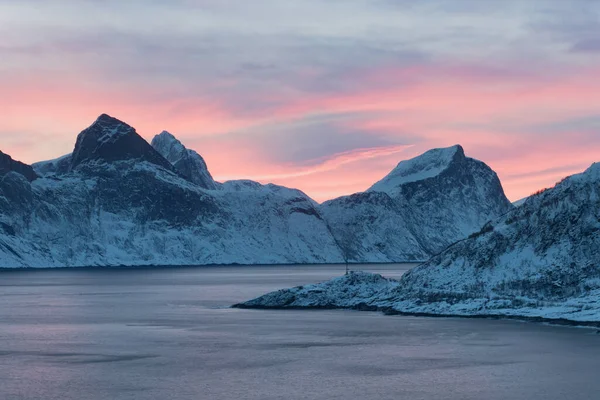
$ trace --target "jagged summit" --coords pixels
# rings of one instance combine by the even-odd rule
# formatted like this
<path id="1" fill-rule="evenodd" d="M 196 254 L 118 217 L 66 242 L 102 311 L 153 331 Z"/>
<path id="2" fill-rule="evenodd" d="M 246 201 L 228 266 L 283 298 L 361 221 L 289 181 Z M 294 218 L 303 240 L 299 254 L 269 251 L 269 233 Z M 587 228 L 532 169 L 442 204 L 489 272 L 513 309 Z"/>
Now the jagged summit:
<path id="1" fill-rule="evenodd" d="M 4 153 L 0 150 L 0 176 L 4 175 L 10 172 L 15 172 L 20 174 L 24 176 L 30 181 L 36 180 L 37 176 L 32 167 L 26 164 L 12 159 L 9 155 Z"/>
<path id="2" fill-rule="evenodd" d="M 177 172 L 190 181 L 206 189 L 215 190 L 218 186 L 212 177 L 203 158 L 196 152 L 187 148 L 173 135 L 166 131 L 164 131 L 154 137 L 151 143 L 152 147 L 174 166 Z"/>
<path id="3" fill-rule="evenodd" d="M 396 194 L 399 186 L 409 183 L 419 181 L 437 176 L 448 168 L 453 162 L 463 160 L 466 158 L 463 146 L 456 145 L 451 147 L 434 149 L 428 151 L 421 155 L 411 159 L 402 161 L 385 177 L 371 187 L 368 191 L 376 191 L 385 192 L 391 195 Z"/>
<path id="4" fill-rule="evenodd" d="M 106 114 L 101 114 L 91 126 L 84 130 L 78 135 L 73 153 L 72 152 L 70 168 L 73 169 L 85 162 L 98 160 L 109 162 L 132 159 L 137 159 L 141 161 L 147 161 L 165 168 L 171 170 L 173 169 L 169 162 L 153 149 L 142 137 L 138 135 L 135 129 L 126 123 Z"/>

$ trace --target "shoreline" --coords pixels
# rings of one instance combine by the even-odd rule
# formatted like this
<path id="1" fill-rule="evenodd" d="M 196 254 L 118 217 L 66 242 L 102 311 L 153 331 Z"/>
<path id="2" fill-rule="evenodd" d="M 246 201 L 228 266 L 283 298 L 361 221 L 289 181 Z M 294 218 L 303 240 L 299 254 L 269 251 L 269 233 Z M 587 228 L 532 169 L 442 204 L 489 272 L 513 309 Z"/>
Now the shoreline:
<path id="1" fill-rule="evenodd" d="M 523 316 L 515 315 L 493 314 L 468 315 L 448 314 L 440 314 L 416 312 L 402 312 L 389 307 L 370 306 L 365 304 L 360 304 L 351 307 L 331 306 L 247 306 L 242 303 L 231 305 L 230 308 L 240 309 L 261 310 L 302 310 L 306 311 L 317 310 L 347 310 L 356 311 L 377 312 L 391 316 L 395 315 L 428 318 L 449 318 L 472 319 L 505 320 L 509 320 L 542 324 L 547 324 L 555 326 L 560 326 L 577 327 L 597 329 L 597 333 L 600 334 L 600 321 L 578 321 L 561 318 L 551 318 Z"/>
<path id="2" fill-rule="evenodd" d="M 246 267 L 250 268 L 263 267 L 267 268 L 286 267 L 313 267 L 317 268 L 325 266 L 338 266 L 343 267 L 347 263 L 289 263 L 267 264 L 242 264 L 238 263 L 222 264 L 216 263 L 212 264 L 184 265 L 185 264 L 162 265 L 155 265 L 151 264 L 145 265 L 123 265 L 89 266 L 70 266 L 48 267 L 0 267 L 0 273 L 7 272 L 41 271 L 58 270 L 92 270 L 96 271 L 111 270 L 148 270 L 171 269 L 185 269 L 208 268 Z M 371 265 L 376 266 L 412 264 L 417 265 L 421 264 L 426 261 L 400 261 L 396 262 L 366 262 L 348 263 L 348 267 Z"/>

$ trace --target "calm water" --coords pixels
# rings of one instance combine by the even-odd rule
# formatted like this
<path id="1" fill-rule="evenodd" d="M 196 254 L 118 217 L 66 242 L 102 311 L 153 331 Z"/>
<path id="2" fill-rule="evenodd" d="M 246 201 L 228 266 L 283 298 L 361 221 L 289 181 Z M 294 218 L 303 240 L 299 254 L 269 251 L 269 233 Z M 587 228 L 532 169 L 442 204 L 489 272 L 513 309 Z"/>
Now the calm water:
<path id="1" fill-rule="evenodd" d="M 6 272 L 0 273 L 0 399 L 86 399 L 462 399 L 597 399 L 600 394 L 600 337 L 594 330 L 558 327 L 508 321 L 415 318 L 346 311 L 263 311 L 228 309 L 229 305 L 279 288 L 320 281 L 344 272 L 341 267 L 243 267 L 235 268 L 164 269 L 123 271 L 70 270 Z M 377 267 L 389 276 L 401 276 L 406 265 Z"/>

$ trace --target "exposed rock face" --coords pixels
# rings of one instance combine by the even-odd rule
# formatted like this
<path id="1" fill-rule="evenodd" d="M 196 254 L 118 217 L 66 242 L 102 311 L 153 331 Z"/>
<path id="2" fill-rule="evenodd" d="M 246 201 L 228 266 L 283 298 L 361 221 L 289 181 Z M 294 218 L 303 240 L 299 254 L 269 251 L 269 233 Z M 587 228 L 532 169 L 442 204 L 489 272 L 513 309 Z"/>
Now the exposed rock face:
<path id="1" fill-rule="evenodd" d="M 349 259 L 357 261 L 402 261 L 425 260 L 430 256 L 441 251 L 449 245 L 480 229 L 485 223 L 509 211 L 513 208 L 503 191 L 501 184 L 495 172 L 482 162 L 466 157 L 461 145 L 448 148 L 431 150 L 416 158 L 402 162 L 388 175 L 369 189 L 366 193 L 343 197 L 326 202 L 322 205 L 321 212 L 330 224 L 335 235 L 343 243 L 349 243 Z"/>
<path id="2" fill-rule="evenodd" d="M 582 174 L 572 176 L 560 182 L 553 188 L 528 198 L 522 205 L 488 224 L 478 232 L 459 242 L 407 273 L 398 282 L 364 274 L 314 285 L 275 292 L 240 305 L 247 307 L 322 307 L 374 309 L 419 314 L 473 316 L 503 316 L 600 323 L 600 164 L 595 164 Z M 347 293 L 355 293 L 349 299 Z"/>
<path id="3" fill-rule="evenodd" d="M 37 175 L 34 171 L 32 167 L 28 165 L 12 159 L 10 156 L 0 151 L 0 176 L 8 173 L 12 171 L 20 174 L 24 176 L 27 180 L 32 181 L 36 179 Z"/>
<path id="4" fill-rule="evenodd" d="M 174 166 L 178 173 L 190 181 L 206 189 L 214 190 L 218 188 L 218 184 L 214 180 L 209 172 L 206 164 L 204 160 L 197 152 L 188 149 L 177 139 L 167 131 L 163 131 L 162 133 L 154 137 L 151 144 L 153 148 L 157 151 Z"/>
<path id="5" fill-rule="evenodd" d="M 74 150 L 71 157 L 71 169 L 77 168 L 80 164 L 92 161 L 109 162 L 128 160 L 146 161 L 169 170 L 173 169 L 172 165 L 141 137 L 136 132 L 134 128 L 115 118 L 102 114 L 93 124 L 78 135 Z"/>

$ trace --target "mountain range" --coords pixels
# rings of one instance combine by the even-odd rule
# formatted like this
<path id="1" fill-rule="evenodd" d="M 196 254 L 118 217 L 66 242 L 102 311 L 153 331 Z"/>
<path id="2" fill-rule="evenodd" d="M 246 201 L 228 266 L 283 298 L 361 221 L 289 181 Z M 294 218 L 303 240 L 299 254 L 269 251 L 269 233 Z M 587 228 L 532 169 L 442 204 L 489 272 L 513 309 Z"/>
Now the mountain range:
<path id="1" fill-rule="evenodd" d="M 25 165 L 0 152 L 0 267 L 33 267 L 240 264 L 272 264 L 362 262 L 391 262 L 425 260 L 481 228 L 487 222 L 515 210 L 505 196 L 496 174 L 484 163 L 467 157 L 460 146 L 432 150 L 414 159 L 400 162 L 393 171 L 366 191 L 319 204 L 299 190 L 245 180 L 218 183 L 213 179 L 203 158 L 196 152 L 187 148 L 173 135 L 165 131 L 148 143 L 130 125 L 104 114 L 77 136 L 73 152 L 58 159 Z"/>

